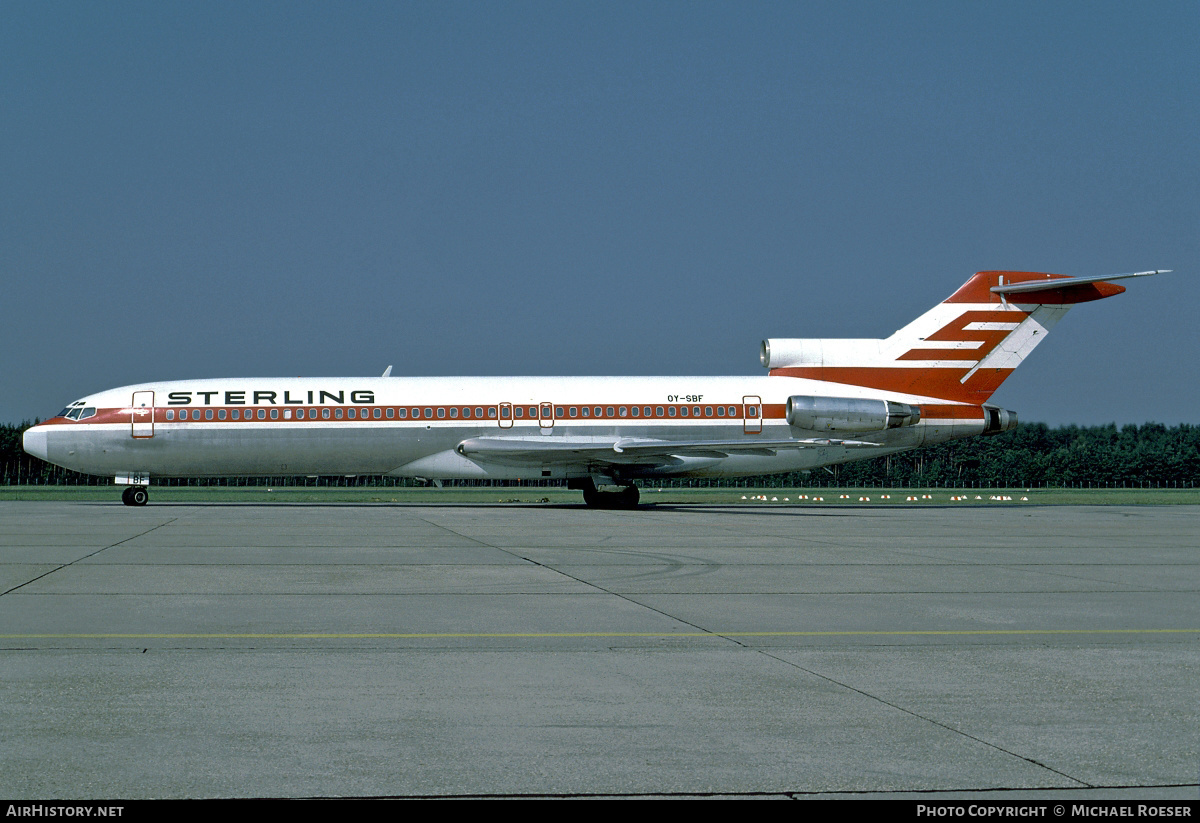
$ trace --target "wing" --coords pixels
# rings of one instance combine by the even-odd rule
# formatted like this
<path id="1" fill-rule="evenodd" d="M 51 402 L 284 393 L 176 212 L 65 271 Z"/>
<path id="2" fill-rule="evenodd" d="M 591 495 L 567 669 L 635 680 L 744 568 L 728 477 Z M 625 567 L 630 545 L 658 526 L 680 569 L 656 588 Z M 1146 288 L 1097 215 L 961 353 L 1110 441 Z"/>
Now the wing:
<path id="1" fill-rule="evenodd" d="M 514 464 L 544 464 L 588 462 L 625 465 L 638 464 L 668 464 L 681 457 L 722 458 L 737 454 L 773 456 L 781 450 L 830 447 L 861 448 L 877 448 L 883 445 L 866 441 L 822 438 L 773 440 L 754 439 L 677 441 L 629 438 L 557 437 L 553 436 L 519 437 L 486 436 L 464 440 L 455 449 L 463 457 Z"/>

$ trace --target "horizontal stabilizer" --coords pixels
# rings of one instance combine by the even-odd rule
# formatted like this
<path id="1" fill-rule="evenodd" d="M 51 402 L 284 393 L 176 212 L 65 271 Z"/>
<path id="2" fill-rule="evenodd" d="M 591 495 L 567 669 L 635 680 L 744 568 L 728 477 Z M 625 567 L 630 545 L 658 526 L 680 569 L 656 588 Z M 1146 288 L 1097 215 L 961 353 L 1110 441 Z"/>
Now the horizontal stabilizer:
<path id="1" fill-rule="evenodd" d="M 994 293 L 1003 295 L 1055 290 L 1101 282 L 1148 276 L 1169 272 L 1173 270 L 1153 270 L 1149 271 L 1122 274 L 1072 277 L 1020 282 L 1012 284 L 1001 284 L 993 287 L 989 290 Z"/>

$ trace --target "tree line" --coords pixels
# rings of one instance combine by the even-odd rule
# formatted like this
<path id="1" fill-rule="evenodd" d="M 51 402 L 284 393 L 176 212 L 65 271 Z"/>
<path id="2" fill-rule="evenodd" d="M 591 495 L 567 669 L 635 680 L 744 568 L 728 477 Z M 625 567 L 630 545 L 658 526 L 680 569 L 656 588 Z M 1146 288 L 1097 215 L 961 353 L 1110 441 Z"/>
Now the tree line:
<path id="1" fill-rule="evenodd" d="M 907 452 L 813 470 L 730 480 L 698 481 L 694 479 L 651 481 L 654 486 L 811 486 L 1066 487 L 1195 487 L 1200 484 L 1200 427 L 1186 424 L 1170 427 L 1160 424 L 1051 427 L 1035 422 L 993 437 L 979 437 L 952 441 Z M 59 485 L 110 484 L 113 478 L 97 478 L 60 468 L 26 454 L 21 447 L 22 432 L 33 424 L 27 421 L 20 424 L 0 424 L 0 485 L 35 484 Z M 218 485 L 254 485 L 265 483 L 312 485 L 420 485 L 421 481 L 379 477 L 339 478 L 210 478 L 199 482 Z M 464 481 L 452 485 L 480 485 L 481 481 Z M 482 485 L 508 485 L 499 481 Z M 537 485 L 562 485 L 557 481 Z"/>

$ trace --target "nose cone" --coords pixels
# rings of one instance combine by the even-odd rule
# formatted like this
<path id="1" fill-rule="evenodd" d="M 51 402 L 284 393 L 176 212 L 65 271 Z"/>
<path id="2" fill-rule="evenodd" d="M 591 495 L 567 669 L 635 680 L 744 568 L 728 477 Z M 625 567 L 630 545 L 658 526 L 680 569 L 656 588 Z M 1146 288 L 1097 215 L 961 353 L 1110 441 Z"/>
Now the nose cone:
<path id="1" fill-rule="evenodd" d="M 22 444 L 25 451 L 29 454 L 44 460 L 48 460 L 48 439 L 46 430 L 39 426 L 34 426 L 25 431 Z"/>

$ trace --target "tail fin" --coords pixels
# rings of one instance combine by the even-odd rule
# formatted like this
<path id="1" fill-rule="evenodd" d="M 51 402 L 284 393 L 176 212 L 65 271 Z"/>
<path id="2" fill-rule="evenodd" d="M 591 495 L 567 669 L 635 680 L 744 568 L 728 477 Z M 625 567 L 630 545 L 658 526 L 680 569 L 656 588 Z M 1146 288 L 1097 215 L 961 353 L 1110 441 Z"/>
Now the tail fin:
<path id="1" fill-rule="evenodd" d="M 1155 271 L 1097 277 L 1080 277 L 1032 272 L 990 271 L 977 273 L 947 299 L 884 340 L 776 339 L 763 342 L 762 361 L 772 375 L 792 376 L 872 388 L 962 403 L 983 404 L 1074 304 L 1121 294 L 1125 288 L 1107 281 L 1160 273 Z"/>

